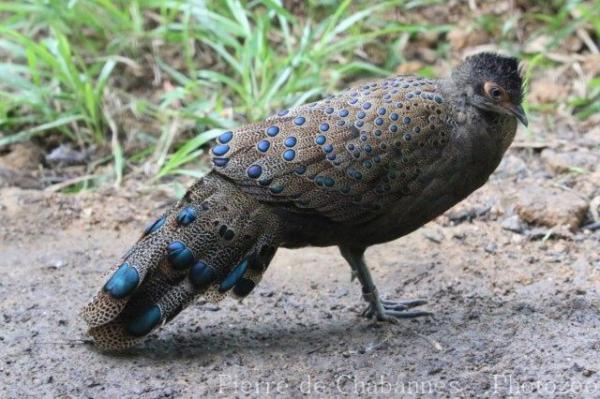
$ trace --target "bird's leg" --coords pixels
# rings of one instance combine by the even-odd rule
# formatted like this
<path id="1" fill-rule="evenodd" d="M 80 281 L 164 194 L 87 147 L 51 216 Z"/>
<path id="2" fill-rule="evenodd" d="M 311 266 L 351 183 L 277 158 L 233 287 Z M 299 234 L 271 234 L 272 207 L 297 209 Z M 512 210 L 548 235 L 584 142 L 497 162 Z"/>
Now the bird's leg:
<path id="1" fill-rule="evenodd" d="M 363 315 L 369 317 L 376 316 L 377 320 L 382 321 L 394 321 L 400 318 L 412 318 L 432 315 L 432 313 L 423 311 L 409 311 L 411 308 L 428 303 L 424 300 L 394 301 L 382 300 L 379 296 L 376 286 L 374 284 L 367 265 L 364 259 L 364 248 L 351 248 L 339 247 L 342 255 L 350 265 L 352 269 L 352 277 L 357 276 L 362 286 L 363 297 L 369 304 Z"/>

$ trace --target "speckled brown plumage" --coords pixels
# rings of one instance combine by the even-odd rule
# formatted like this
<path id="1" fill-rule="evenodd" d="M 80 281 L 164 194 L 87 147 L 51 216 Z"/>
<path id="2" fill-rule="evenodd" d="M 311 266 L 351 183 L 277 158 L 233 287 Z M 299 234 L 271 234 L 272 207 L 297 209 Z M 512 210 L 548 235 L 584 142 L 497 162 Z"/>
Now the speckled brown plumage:
<path id="1" fill-rule="evenodd" d="M 100 347 L 112 349 L 127 347 L 157 326 L 173 317 L 199 294 L 218 302 L 228 291 L 239 297 L 247 295 L 258 282 L 278 247 L 326 246 L 337 245 L 361 283 L 369 307 L 367 313 L 381 320 L 428 315 L 427 312 L 408 310 L 424 301 L 394 302 L 380 300 L 363 258 L 364 250 L 370 245 L 391 240 L 411 232 L 457 203 L 483 184 L 496 167 L 515 134 L 517 119 L 527 123 L 520 105 L 522 83 L 516 59 L 485 53 L 467 59 L 448 79 L 432 80 L 409 76 L 400 76 L 364 84 L 347 90 L 334 97 L 280 112 L 260 123 L 250 124 L 222 134 L 212 149 L 213 171 L 193 186 L 179 203 L 155 223 L 115 267 L 108 282 L 83 311 L 83 317 L 91 328 L 90 333 Z"/>

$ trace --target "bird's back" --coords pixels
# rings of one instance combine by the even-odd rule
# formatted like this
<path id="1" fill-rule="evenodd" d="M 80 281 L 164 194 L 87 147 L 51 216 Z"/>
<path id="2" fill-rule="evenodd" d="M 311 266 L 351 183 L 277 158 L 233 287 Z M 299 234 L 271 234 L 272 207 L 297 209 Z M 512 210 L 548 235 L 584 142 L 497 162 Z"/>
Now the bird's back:
<path id="1" fill-rule="evenodd" d="M 280 112 L 262 122 L 248 125 L 223 134 L 212 152 L 216 173 L 234 181 L 245 193 L 263 203 L 267 203 L 286 221 L 282 223 L 287 246 L 332 245 L 345 240 L 359 240 L 372 243 L 386 241 L 407 233 L 464 198 L 464 162 L 468 162 L 469 154 L 451 145 L 458 131 L 453 111 L 444 95 L 440 82 L 412 76 L 398 76 L 353 87 L 334 97 Z"/>

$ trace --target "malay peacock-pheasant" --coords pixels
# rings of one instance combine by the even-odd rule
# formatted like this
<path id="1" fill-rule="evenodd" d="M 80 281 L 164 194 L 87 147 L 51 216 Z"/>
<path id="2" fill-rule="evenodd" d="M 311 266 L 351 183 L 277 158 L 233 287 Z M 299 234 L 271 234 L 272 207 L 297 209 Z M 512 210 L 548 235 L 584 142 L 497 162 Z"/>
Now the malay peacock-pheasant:
<path id="1" fill-rule="evenodd" d="M 165 321 L 169 321 L 199 295 L 215 301 L 230 293 L 237 297 L 247 296 L 260 280 L 278 247 L 337 246 L 362 285 L 363 296 L 369 303 L 367 314 L 381 320 L 422 316 L 430 314 L 412 309 L 425 301 L 394 302 L 381 300 L 362 255 L 368 246 L 389 241 L 408 234 L 447 210 L 484 184 L 513 140 L 519 119 L 526 126 L 527 120 L 522 107 L 522 80 L 517 59 L 483 52 L 465 59 L 447 79 L 433 80 L 411 76 L 397 76 L 352 87 L 334 97 L 279 112 L 262 122 L 250 124 L 222 133 L 212 151 L 213 170 L 191 187 L 182 199 L 148 228 L 140 239 L 114 268 L 107 282 L 82 312 L 98 347 L 117 350 L 129 346 Z"/>

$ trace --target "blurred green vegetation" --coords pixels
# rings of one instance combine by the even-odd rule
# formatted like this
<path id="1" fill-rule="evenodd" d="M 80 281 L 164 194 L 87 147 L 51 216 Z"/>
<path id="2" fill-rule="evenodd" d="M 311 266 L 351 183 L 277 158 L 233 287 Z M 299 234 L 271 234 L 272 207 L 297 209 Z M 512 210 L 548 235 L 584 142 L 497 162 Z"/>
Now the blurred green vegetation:
<path id="1" fill-rule="evenodd" d="M 69 0 L 0 1 L 0 147 L 31 139 L 47 143 L 71 142 L 76 148 L 96 148 L 98 155 L 93 167 L 111 164 L 111 179 L 119 182 L 126 173 L 145 164 L 156 178 L 174 174 L 202 174 L 197 164 L 189 165 L 204 153 L 206 145 L 221 129 L 262 118 L 278 109 L 317 99 L 355 79 L 392 74 L 397 66 L 407 61 L 411 43 L 420 43 L 423 37 L 437 37 L 426 44 L 439 60 L 446 62 L 453 55 L 445 36 L 457 25 L 487 32 L 496 46 L 529 61 L 528 79 L 535 69 L 551 67 L 557 62 L 548 54 L 583 29 L 596 46 L 600 35 L 600 1 L 517 1 L 526 12 L 481 15 L 467 12 L 454 18 L 431 20 L 426 11 L 445 6 L 445 2 L 436 0 L 354 1 L 301 1 L 260 0 L 252 1 L 230 0 Z M 590 80 L 586 95 L 569 98 L 569 105 L 582 119 L 600 111 L 600 77 Z M 527 43 L 548 36 L 541 47 L 527 52 Z M 433 68 L 425 62 L 416 72 L 432 76 Z M 543 107 L 528 104 L 530 111 L 544 111 Z"/>

